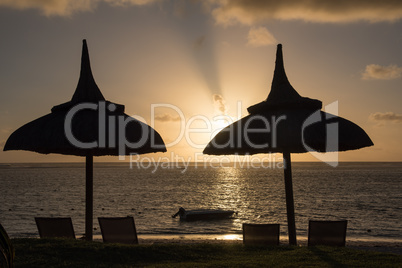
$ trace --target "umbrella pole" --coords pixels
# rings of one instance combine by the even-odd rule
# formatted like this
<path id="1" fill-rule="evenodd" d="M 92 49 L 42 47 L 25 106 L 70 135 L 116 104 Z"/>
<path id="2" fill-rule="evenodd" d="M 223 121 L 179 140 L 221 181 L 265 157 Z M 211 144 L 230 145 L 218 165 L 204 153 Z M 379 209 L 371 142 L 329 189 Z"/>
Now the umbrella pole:
<path id="1" fill-rule="evenodd" d="M 85 226 L 85 238 L 88 242 L 93 240 L 93 156 L 91 155 L 87 155 L 86 158 L 86 205 Z"/>
<path id="2" fill-rule="evenodd" d="M 286 200 L 287 216 L 288 226 L 289 244 L 292 245 L 297 245 L 296 234 L 295 218 L 294 207 L 293 190 L 292 183 L 291 160 L 290 153 L 288 152 L 283 152 L 284 170 L 285 186 Z"/>

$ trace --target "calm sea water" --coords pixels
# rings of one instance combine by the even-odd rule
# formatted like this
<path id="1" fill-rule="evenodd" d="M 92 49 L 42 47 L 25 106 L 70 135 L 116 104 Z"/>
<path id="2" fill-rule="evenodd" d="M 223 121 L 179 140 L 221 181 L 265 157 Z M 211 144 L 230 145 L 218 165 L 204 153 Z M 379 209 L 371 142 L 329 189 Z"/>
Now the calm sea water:
<path id="1" fill-rule="evenodd" d="M 280 223 L 282 236 L 287 235 L 285 196 L 283 174 L 283 170 L 274 166 L 270 168 L 246 168 L 238 165 L 218 168 L 212 168 L 201 163 L 186 169 L 166 166 L 153 172 L 152 168 L 130 168 L 129 163 L 95 163 L 94 174 L 94 218 L 95 235 L 100 233 L 96 218 L 102 216 L 134 216 L 139 234 L 240 234 L 242 223 Z M 292 163 L 297 233 L 306 237 L 309 219 L 348 219 L 348 237 L 360 239 L 394 240 L 402 242 L 402 163 L 342 163 L 336 168 L 320 163 Z M 84 234 L 85 194 L 85 173 L 84 164 L 1 164 L 0 169 L 0 221 L 12 237 L 33 237 L 38 235 L 34 220 L 34 216 L 63 216 L 72 217 L 75 230 L 78 235 Z M 237 215 L 234 219 L 215 221 L 182 222 L 171 217 L 181 207 L 188 209 L 207 208 L 236 210 Z"/>

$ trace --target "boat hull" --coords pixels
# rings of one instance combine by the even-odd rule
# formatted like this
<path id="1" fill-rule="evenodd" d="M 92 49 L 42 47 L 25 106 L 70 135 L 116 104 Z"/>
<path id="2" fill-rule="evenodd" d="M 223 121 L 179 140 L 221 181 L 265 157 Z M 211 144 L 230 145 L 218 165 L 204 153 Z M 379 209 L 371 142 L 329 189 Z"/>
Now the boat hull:
<path id="1" fill-rule="evenodd" d="M 189 210 L 182 214 L 178 214 L 180 215 L 180 220 L 185 221 L 191 221 L 210 220 L 215 220 L 228 219 L 232 217 L 234 213 L 234 211 L 219 210 Z"/>

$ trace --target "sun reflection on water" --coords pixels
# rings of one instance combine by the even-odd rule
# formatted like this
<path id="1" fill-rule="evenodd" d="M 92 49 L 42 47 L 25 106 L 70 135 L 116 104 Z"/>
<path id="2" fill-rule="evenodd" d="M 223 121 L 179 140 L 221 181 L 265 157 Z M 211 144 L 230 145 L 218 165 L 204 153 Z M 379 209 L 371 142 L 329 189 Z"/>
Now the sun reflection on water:
<path id="1" fill-rule="evenodd" d="M 224 235 L 223 238 L 225 240 L 242 240 L 242 236 L 240 235 L 234 234 L 230 234 L 228 235 Z"/>
<path id="2" fill-rule="evenodd" d="M 241 217 L 238 212 L 245 210 L 245 207 L 249 207 L 249 203 L 247 197 L 243 195 L 245 194 L 244 188 L 247 188 L 247 184 L 244 179 L 244 175 L 241 169 L 234 167 L 223 167 L 214 169 L 213 183 L 212 188 L 215 190 L 211 191 L 212 195 L 210 199 L 212 207 L 225 210 L 231 210 L 235 211 L 234 218 L 230 221 L 230 225 L 232 226 L 231 230 L 237 230 L 241 229 L 241 225 L 243 221 L 243 219 L 238 218 Z M 227 235 L 223 239 L 233 240 L 237 240 L 239 239 L 238 235 Z"/>

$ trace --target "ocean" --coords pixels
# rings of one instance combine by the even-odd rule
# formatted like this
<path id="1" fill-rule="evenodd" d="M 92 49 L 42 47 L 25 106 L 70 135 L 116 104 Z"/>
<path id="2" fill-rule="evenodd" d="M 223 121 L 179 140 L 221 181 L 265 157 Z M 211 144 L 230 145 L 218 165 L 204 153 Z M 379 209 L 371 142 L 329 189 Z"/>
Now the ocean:
<path id="1" fill-rule="evenodd" d="M 101 235 L 96 217 L 119 216 L 134 216 L 138 235 L 220 235 L 235 234 L 240 236 L 242 229 L 242 223 L 279 223 L 281 227 L 281 237 L 287 237 L 285 194 L 282 165 L 266 165 L 258 168 L 232 163 L 224 167 L 216 167 L 206 163 L 193 163 L 188 167 L 179 167 L 173 163 L 167 163 L 162 167 L 129 165 L 131 163 L 94 163 L 94 235 Z M 348 220 L 347 239 L 402 242 L 402 163 L 344 162 L 335 168 L 319 162 L 294 162 L 292 166 L 297 235 L 306 238 L 309 220 Z M 85 203 L 85 170 L 84 163 L 39 163 L 35 164 L 0 164 L 0 221 L 11 237 L 38 237 L 34 217 L 72 217 L 75 231 L 78 237 L 84 233 Z M 197 209 L 201 208 L 233 210 L 237 213 L 233 219 L 209 221 L 184 222 L 170 216 L 181 207 L 188 209 Z"/>

